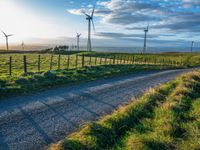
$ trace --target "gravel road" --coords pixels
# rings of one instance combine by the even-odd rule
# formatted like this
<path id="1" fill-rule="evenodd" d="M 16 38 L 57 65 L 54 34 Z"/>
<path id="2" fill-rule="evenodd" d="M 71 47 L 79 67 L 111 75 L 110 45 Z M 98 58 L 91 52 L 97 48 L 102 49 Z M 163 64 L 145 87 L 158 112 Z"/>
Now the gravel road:
<path id="1" fill-rule="evenodd" d="M 93 121 L 97 119 L 101 116 L 111 112 L 119 106 L 128 102 L 132 99 L 151 87 L 164 83 L 174 78 L 184 72 L 189 70 L 171 70 L 169 71 L 164 71 L 154 72 L 152 71 L 137 73 L 127 76 L 104 80 L 95 81 L 76 86 L 59 88 L 25 96 L 21 96 L 0 101 L 0 150 L 38 150 L 47 148 L 48 145 L 61 139 L 84 123 L 89 121 Z"/>

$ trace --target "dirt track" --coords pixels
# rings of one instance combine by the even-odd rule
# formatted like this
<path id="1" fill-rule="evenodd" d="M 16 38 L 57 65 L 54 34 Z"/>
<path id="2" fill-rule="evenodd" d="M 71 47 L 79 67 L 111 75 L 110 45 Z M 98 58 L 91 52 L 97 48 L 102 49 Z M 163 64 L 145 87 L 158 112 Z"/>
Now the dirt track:
<path id="1" fill-rule="evenodd" d="M 97 119 L 103 115 L 109 113 L 119 106 L 130 101 L 133 97 L 137 96 L 149 88 L 168 81 L 175 78 L 175 77 L 189 70 L 170 70 L 172 71 L 149 72 L 138 73 L 133 75 L 122 77 L 92 82 L 72 87 L 61 88 L 50 90 L 40 93 L 26 96 L 22 96 L 3 101 L 0 101 L 0 150 L 24 150 L 33 149 L 37 150 L 46 148 L 50 143 L 55 142 L 63 138 L 68 134 L 79 127 L 82 124 L 88 121 L 92 121 Z"/>

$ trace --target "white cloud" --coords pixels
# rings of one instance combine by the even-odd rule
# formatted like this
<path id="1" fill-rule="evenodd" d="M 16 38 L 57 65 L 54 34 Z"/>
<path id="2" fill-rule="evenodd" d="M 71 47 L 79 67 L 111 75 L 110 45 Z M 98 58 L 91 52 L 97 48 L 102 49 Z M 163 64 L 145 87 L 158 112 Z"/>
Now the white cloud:
<path id="1" fill-rule="evenodd" d="M 83 12 L 86 12 L 82 9 L 68 9 L 70 10 L 66 10 L 70 13 L 76 15 L 83 15 Z"/>

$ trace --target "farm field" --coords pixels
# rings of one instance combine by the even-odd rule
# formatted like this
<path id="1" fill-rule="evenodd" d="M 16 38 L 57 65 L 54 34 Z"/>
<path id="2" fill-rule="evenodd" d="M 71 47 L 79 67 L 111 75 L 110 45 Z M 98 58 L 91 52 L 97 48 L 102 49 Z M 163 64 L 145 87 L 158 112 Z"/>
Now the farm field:
<path id="1" fill-rule="evenodd" d="M 159 87 L 150 90 L 141 97 L 120 108 L 109 115 L 102 117 L 99 121 L 87 124 L 82 128 L 66 137 L 63 141 L 53 145 L 48 149 L 53 150 L 71 150 L 69 149 L 78 150 L 97 150 L 101 149 L 110 150 L 140 150 L 149 149 L 158 150 L 162 149 L 175 150 L 173 149 L 182 150 L 195 150 L 200 148 L 200 130 L 199 126 L 200 122 L 200 113 L 199 109 L 200 105 L 200 71 L 193 71 L 182 76 Z"/>
<path id="2" fill-rule="evenodd" d="M 24 56 L 26 56 L 26 72 L 44 72 L 50 70 L 66 69 L 79 68 L 87 66 L 91 66 L 116 64 L 152 64 L 157 65 L 176 66 L 183 67 L 192 66 L 196 66 L 200 65 L 200 53 L 177 53 L 155 54 L 143 54 L 145 55 L 138 54 L 134 54 L 112 53 L 108 53 L 86 52 L 82 52 L 75 54 L 42 54 L 0 54 L 0 76 L 9 76 L 10 74 L 14 75 L 20 75 L 24 73 Z M 85 56 L 84 58 L 81 56 Z"/>
<path id="3" fill-rule="evenodd" d="M 113 59 L 114 57 L 120 60 L 130 60 L 134 55 L 134 59 L 135 63 L 139 63 L 156 64 L 170 65 L 187 66 L 195 66 L 200 65 L 200 53 L 167 53 L 149 54 L 140 54 L 136 53 L 132 54 L 126 53 L 101 53 L 91 52 L 87 53 L 86 51 L 85 55 L 92 56 L 104 57 L 111 58 Z"/>
<path id="4" fill-rule="evenodd" d="M 49 88 L 73 84 L 79 84 L 84 82 L 112 77 L 140 71 L 149 70 L 158 70 L 178 68 L 185 68 L 199 66 L 200 64 L 200 53 L 192 54 L 181 53 L 179 54 L 175 53 L 165 54 L 147 54 L 143 55 L 139 54 L 105 53 L 89 52 L 78 52 L 70 53 L 66 53 L 54 54 L 35 54 L 0 54 L 0 97 L 8 96 L 19 94 L 24 94 L 40 90 L 44 90 Z"/>
<path id="5" fill-rule="evenodd" d="M 5 98 L 9 96 L 31 93 L 35 91 L 47 90 L 53 87 L 66 86 L 66 85 L 70 86 L 71 85 L 80 84 L 85 82 L 92 81 L 100 79 L 104 79 L 119 76 L 130 74 L 135 72 L 151 70 L 163 70 L 170 69 L 170 67 L 171 66 L 153 65 L 143 65 L 140 64 L 136 65 L 101 65 L 93 67 L 88 67 L 73 69 L 66 69 L 39 73 L 28 73 L 25 75 L 17 76 L 5 77 L 5 76 L 0 78 L 0 82 L 1 86 L 0 91 L 0 98 Z"/>
<path id="6" fill-rule="evenodd" d="M 19 75 L 24 73 L 24 56 L 26 56 L 27 68 L 27 72 L 44 72 L 50 70 L 67 69 L 78 68 L 82 67 L 82 58 L 81 56 L 77 56 L 75 54 L 69 55 L 59 55 L 53 54 L 55 55 L 49 54 L 24 54 L 26 55 L 20 54 L 2 54 L 0 57 L 1 63 L 0 61 L 1 70 L 0 68 L 1 75 L 8 76 L 9 74 L 9 69 L 10 65 L 9 61 L 11 55 L 12 59 L 12 75 Z M 94 64 L 94 58 L 91 58 L 91 64 L 88 56 L 84 58 L 85 63 L 84 65 L 99 65 L 100 63 L 99 57 L 96 61 L 97 61 L 96 64 Z M 38 65 L 40 65 L 39 67 L 38 69 Z M 77 58 L 77 60 L 76 61 L 76 56 Z"/>

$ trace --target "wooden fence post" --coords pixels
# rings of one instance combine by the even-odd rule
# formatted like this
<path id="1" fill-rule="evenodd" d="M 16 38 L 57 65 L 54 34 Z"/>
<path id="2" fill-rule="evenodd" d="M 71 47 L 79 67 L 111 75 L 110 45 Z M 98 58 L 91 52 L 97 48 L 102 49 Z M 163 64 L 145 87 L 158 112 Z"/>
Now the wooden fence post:
<path id="1" fill-rule="evenodd" d="M 107 57 L 105 57 L 105 65 L 107 65 Z"/>
<path id="2" fill-rule="evenodd" d="M 116 56 L 114 54 L 113 64 L 115 64 L 115 58 Z"/>
<path id="3" fill-rule="evenodd" d="M 116 60 L 116 64 L 118 64 L 118 59 L 119 57 L 117 55 Z"/>
<path id="4" fill-rule="evenodd" d="M 70 55 L 68 53 L 67 65 L 67 69 L 69 69 L 70 61 Z"/>
<path id="5" fill-rule="evenodd" d="M 100 57 L 100 66 L 102 63 L 102 57 Z"/>
<path id="6" fill-rule="evenodd" d="M 60 69 L 60 65 L 61 55 L 59 53 L 58 60 L 58 69 Z"/>
<path id="7" fill-rule="evenodd" d="M 125 55 L 124 57 L 123 64 L 125 64 Z"/>
<path id="8" fill-rule="evenodd" d="M 78 55 L 76 53 L 76 58 L 75 63 L 76 69 L 78 66 Z"/>
<path id="9" fill-rule="evenodd" d="M 39 73 L 41 69 L 40 68 L 40 58 L 41 60 L 40 55 L 38 55 L 38 71 Z"/>
<path id="10" fill-rule="evenodd" d="M 132 64 L 135 64 L 135 56 L 133 56 L 132 60 Z"/>
<path id="11" fill-rule="evenodd" d="M 12 56 L 10 56 L 9 61 L 9 75 L 12 76 Z"/>
<path id="12" fill-rule="evenodd" d="M 27 73 L 27 63 L 26 56 L 24 56 L 24 73 Z"/>
<path id="13" fill-rule="evenodd" d="M 146 56 L 144 59 L 144 63 L 146 64 L 147 63 Z"/>
<path id="14" fill-rule="evenodd" d="M 122 61 L 123 57 L 121 55 L 120 60 L 120 64 L 122 64 Z"/>
<path id="15" fill-rule="evenodd" d="M 91 60 L 92 62 L 91 58 L 92 59 L 90 55 L 89 60 L 89 66 L 91 66 Z"/>
<path id="16" fill-rule="evenodd" d="M 97 56 L 95 56 L 95 67 L 97 64 Z"/>
<path id="17" fill-rule="evenodd" d="M 157 63 L 157 59 L 155 57 L 154 64 L 156 64 Z"/>
<path id="18" fill-rule="evenodd" d="M 50 64 L 50 70 L 52 70 L 53 64 L 53 54 L 51 55 Z"/>
<path id="19" fill-rule="evenodd" d="M 129 55 L 127 58 L 127 64 L 129 64 Z"/>
<path id="20" fill-rule="evenodd" d="M 82 55 L 82 67 L 84 67 L 84 55 Z"/>

